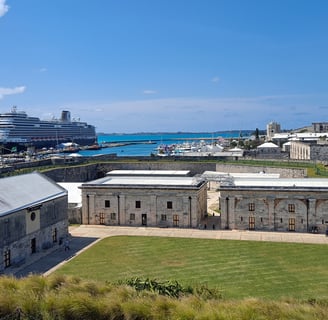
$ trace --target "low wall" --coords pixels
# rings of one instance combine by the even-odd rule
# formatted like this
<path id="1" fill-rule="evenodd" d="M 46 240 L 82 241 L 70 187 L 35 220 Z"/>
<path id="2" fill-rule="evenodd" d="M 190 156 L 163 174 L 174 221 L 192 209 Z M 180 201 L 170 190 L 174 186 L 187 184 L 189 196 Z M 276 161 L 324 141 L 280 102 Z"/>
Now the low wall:
<path id="1" fill-rule="evenodd" d="M 44 172 L 45 175 L 57 182 L 85 182 L 97 179 L 105 176 L 109 171 L 116 170 L 189 170 L 191 176 L 201 174 L 205 171 L 216 171 L 216 164 L 214 163 L 181 162 L 180 161 L 164 162 L 155 161 L 125 162 L 117 162 L 101 163 L 78 166 L 54 169 Z"/>
<path id="2" fill-rule="evenodd" d="M 216 166 L 216 170 L 217 172 L 240 173 L 256 173 L 263 172 L 272 174 L 273 173 L 280 174 L 281 179 L 282 178 L 302 178 L 307 177 L 307 169 L 303 168 L 281 168 L 277 167 L 259 166 L 254 166 L 223 164 L 217 163 Z"/>
<path id="3" fill-rule="evenodd" d="M 102 155 L 95 158 L 96 163 L 85 163 L 90 159 L 82 157 L 72 163 L 63 164 L 65 167 L 51 169 L 43 173 L 56 182 L 85 182 L 94 180 L 105 176 L 107 172 L 114 170 L 189 170 L 191 176 L 201 174 L 205 171 L 209 171 L 243 173 L 255 173 L 259 172 L 274 173 L 279 173 L 282 178 L 300 178 L 307 177 L 307 170 L 304 168 L 283 168 L 264 166 L 256 166 L 240 165 L 237 160 L 234 164 L 227 164 L 219 161 L 205 162 L 201 159 L 187 159 L 180 157 L 164 160 L 163 158 L 151 157 L 130 157 L 118 159 L 115 155 Z M 0 175 L 19 169 L 28 168 L 35 168 L 36 171 L 39 166 L 45 166 L 52 165 L 52 161 L 48 159 L 38 161 L 18 163 L 9 167 L 0 168 Z"/>
<path id="4" fill-rule="evenodd" d="M 282 168 L 259 166 L 249 166 L 214 163 L 179 161 L 164 162 L 160 161 L 151 161 L 147 161 L 133 162 L 125 161 L 89 164 L 78 166 L 61 168 L 50 170 L 44 173 L 46 175 L 53 180 L 57 182 L 85 182 L 94 180 L 105 176 L 109 171 L 116 170 L 189 170 L 191 176 L 202 174 L 205 171 L 209 171 L 243 173 L 256 173 L 260 172 L 273 173 L 279 173 L 282 178 L 302 178 L 307 176 L 307 171 L 303 168 L 298 169 L 292 168 Z"/>

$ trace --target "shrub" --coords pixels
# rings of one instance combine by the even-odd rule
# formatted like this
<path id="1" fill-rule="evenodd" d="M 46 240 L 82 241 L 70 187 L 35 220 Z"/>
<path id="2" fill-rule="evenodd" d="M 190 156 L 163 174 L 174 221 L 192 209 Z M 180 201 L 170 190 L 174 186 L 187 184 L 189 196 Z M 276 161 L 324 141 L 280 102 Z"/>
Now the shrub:
<path id="1" fill-rule="evenodd" d="M 148 278 L 144 280 L 137 277 L 137 278 L 128 279 L 123 282 L 124 283 L 134 288 L 138 291 L 147 290 L 153 292 L 155 292 L 161 295 L 178 298 L 179 297 L 189 291 L 185 289 L 176 281 L 171 281 L 173 280 L 168 281 L 160 282 L 156 280 L 148 279 Z"/>

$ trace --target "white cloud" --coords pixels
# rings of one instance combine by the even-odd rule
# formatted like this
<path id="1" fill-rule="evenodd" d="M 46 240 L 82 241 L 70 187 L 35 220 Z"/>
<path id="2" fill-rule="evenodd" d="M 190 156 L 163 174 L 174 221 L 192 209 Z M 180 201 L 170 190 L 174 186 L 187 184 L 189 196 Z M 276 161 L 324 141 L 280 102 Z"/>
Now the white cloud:
<path id="1" fill-rule="evenodd" d="M 19 94 L 24 92 L 26 89 L 26 87 L 24 86 L 19 86 L 21 87 L 9 88 L 4 88 L 0 87 L 0 99 L 4 98 L 4 96 L 9 95 Z"/>
<path id="2" fill-rule="evenodd" d="M 219 82 L 220 78 L 219 80 L 219 77 L 216 76 L 212 78 L 211 81 L 215 83 Z"/>
<path id="3" fill-rule="evenodd" d="M 0 17 L 4 16 L 8 11 L 9 10 L 9 6 L 7 4 L 6 6 L 6 2 L 5 4 L 6 0 L 0 0 Z"/>
<path id="4" fill-rule="evenodd" d="M 43 67 L 44 68 L 40 68 L 39 71 L 42 72 L 40 73 L 47 72 L 47 68 Z"/>
<path id="5" fill-rule="evenodd" d="M 156 94 L 158 92 L 154 90 L 145 90 L 144 89 L 143 94 L 148 95 Z"/>

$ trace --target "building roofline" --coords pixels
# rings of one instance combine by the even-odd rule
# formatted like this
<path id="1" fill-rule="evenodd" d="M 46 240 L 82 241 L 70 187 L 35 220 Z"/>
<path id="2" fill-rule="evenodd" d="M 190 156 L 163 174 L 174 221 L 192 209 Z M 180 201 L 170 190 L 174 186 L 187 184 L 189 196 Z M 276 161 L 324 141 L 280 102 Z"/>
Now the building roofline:
<path id="1" fill-rule="evenodd" d="M 67 192 L 65 189 L 66 192 L 61 192 L 52 196 L 40 199 L 37 201 L 25 204 L 25 205 L 18 207 L 16 207 L 12 209 L 2 213 L 0 213 L 0 217 L 4 217 L 11 214 L 12 213 L 20 211 L 28 208 L 31 207 L 37 206 L 46 202 L 47 201 L 49 201 L 63 197 L 67 195 Z"/>

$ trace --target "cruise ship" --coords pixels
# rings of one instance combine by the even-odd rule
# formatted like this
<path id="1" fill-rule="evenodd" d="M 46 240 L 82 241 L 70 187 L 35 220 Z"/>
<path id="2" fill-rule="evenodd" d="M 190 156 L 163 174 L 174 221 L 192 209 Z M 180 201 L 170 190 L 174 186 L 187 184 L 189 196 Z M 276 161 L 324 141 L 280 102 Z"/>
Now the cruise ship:
<path id="1" fill-rule="evenodd" d="M 6 113 L 0 113 L 0 149 L 3 148 L 2 152 L 7 150 L 23 150 L 29 147 L 33 146 L 37 148 L 46 148 L 55 147 L 61 143 L 66 142 L 73 142 L 82 145 L 89 145 L 95 143 L 97 138 L 96 136 L 95 127 L 86 123 L 75 120 L 71 120 L 71 116 L 69 111 L 65 110 L 62 111 L 60 119 L 45 120 L 41 120 L 37 117 L 28 116 L 24 111 L 18 111 L 16 107 L 13 107 L 11 111 Z"/>

